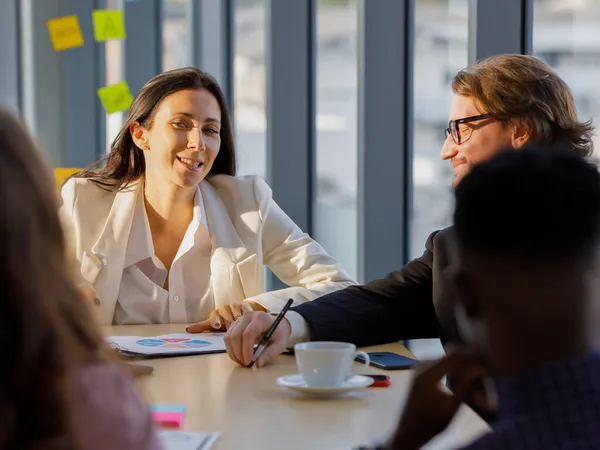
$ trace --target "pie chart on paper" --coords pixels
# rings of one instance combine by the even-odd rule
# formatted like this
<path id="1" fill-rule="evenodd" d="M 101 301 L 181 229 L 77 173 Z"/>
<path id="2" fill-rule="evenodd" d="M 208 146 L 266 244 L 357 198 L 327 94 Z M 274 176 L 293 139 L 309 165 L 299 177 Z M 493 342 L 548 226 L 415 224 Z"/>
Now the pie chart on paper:
<path id="1" fill-rule="evenodd" d="M 122 353 L 152 356 L 188 355 L 208 353 L 216 353 L 225 351 L 225 347 L 223 339 L 224 333 L 206 333 L 200 338 L 186 334 L 175 334 L 151 337 L 129 336 L 116 336 L 108 337 L 107 340 L 112 346 L 118 348 Z"/>

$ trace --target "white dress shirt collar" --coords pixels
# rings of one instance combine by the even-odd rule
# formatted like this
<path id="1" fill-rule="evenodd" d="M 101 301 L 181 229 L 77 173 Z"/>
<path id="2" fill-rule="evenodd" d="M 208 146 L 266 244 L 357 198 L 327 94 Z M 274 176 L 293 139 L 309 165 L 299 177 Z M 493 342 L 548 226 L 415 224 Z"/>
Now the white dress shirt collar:
<path id="1" fill-rule="evenodd" d="M 154 249 L 150 227 L 144 201 L 144 184 L 142 181 L 139 186 L 134 208 L 132 225 L 125 256 L 124 269 L 154 256 Z M 192 248 L 194 243 L 193 238 L 200 223 L 202 223 L 210 233 L 201 191 L 198 185 L 195 195 L 192 220 L 190 224 L 191 229 L 184 239 L 175 258 L 176 259 Z"/>

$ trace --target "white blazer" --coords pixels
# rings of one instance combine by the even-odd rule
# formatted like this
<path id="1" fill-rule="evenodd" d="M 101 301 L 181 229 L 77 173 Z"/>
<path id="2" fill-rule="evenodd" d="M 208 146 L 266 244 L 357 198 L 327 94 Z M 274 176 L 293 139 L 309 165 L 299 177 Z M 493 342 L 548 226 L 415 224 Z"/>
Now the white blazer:
<path id="1" fill-rule="evenodd" d="M 211 285 L 216 308 L 247 299 L 255 301 L 272 311 L 279 311 L 290 297 L 296 304 L 311 300 L 330 292 L 344 288 L 355 283 L 326 251 L 299 228 L 279 207 L 272 198 L 272 191 L 262 179 L 253 176 L 237 177 L 219 175 L 203 180 L 200 184 L 212 243 L 211 272 Z M 102 303 L 97 307 L 100 323 L 107 326 L 112 323 L 124 267 L 125 255 L 132 221 L 137 190 L 142 185 L 139 181 L 120 191 L 106 191 L 88 179 L 72 178 L 63 187 L 61 191 L 63 203 L 60 213 L 78 282 L 88 282 L 94 287 Z M 267 265 L 289 288 L 265 293 L 263 265 Z"/>

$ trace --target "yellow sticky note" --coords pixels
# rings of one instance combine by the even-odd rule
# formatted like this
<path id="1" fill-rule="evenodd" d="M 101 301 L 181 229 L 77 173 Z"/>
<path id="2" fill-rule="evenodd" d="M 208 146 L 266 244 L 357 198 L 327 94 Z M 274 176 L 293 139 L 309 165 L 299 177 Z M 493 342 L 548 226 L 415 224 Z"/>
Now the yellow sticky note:
<path id="1" fill-rule="evenodd" d="M 82 46 L 84 42 L 81 30 L 77 16 L 73 15 L 48 20 L 48 29 L 53 46 L 56 51 L 60 51 L 75 47 Z"/>
<path id="2" fill-rule="evenodd" d="M 94 10 L 93 13 L 94 33 L 96 41 L 103 41 L 115 39 L 124 39 L 126 35 L 123 13 L 121 10 Z"/>
<path id="3" fill-rule="evenodd" d="M 133 100 L 133 98 L 126 82 L 122 80 L 122 82 L 101 88 L 97 92 L 104 108 L 108 114 L 127 110 L 130 106 Z"/>

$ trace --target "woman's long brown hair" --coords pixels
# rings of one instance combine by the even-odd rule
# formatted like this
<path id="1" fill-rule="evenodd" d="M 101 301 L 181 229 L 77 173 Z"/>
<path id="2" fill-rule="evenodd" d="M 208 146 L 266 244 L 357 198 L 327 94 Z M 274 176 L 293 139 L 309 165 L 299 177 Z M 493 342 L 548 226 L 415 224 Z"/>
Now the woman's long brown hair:
<path id="1" fill-rule="evenodd" d="M 0 285 L 3 291 L 0 303 L 0 338 L 4 367 L 0 372 L 0 448 L 31 449 L 69 449 L 78 447 L 70 427 L 69 410 L 68 380 L 76 368 L 84 364 L 104 360 L 106 351 L 101 335 L 88 307 L 78 294 L 71 281 L 67 268 L 63 231 L 57 214 L 58 204 L 55 188 L 50 172 L 32 139 L 22 123 L 8 112 L 0 109 L 0 268 Z"/>
<path id="2" fill-rule="evenodd" d="M 164 98 L 181 90 L 195 90 L 206 89 L 216 98 L 221 110 L 221 146 L 218 154 L 210 170 L 209 175 L 225 174 L 235 176 L 236 172 L 236 159 L 232 124 L 228 106 L 224 93 L 216 80 L 210 75 L 196 68 L 190 67 L 164 72 L 154 77 L 144 85 L 134 99 L 121 129 L 111 146 L 111 150 L 107 158 L 94 164 L 71 177 L 88 178 L 107 190 L 122 189 L 145 174 L 145 162 L 143 150 L 134 143 L 129 127 L 136 121 L 147 129 L 151 127 L 158 108 Z"/>

